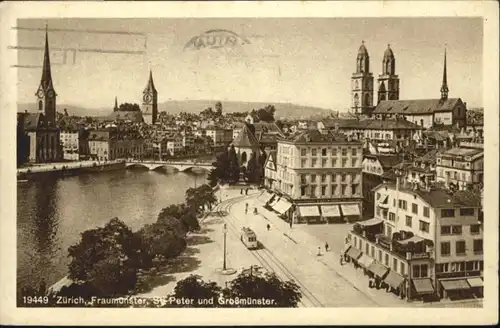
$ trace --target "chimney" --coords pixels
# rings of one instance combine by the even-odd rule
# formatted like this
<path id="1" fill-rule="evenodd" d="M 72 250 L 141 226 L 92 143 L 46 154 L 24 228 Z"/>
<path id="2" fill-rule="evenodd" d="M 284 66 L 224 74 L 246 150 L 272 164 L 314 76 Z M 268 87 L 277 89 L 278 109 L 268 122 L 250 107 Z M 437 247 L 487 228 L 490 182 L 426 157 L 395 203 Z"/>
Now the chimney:
<path id="1" fill-rule="evenodd" d="M 338 133 L 339 131 L 339 124 L 340 123 L 336 122 L 334 124 L 334 129 L 335 133 Z"/>

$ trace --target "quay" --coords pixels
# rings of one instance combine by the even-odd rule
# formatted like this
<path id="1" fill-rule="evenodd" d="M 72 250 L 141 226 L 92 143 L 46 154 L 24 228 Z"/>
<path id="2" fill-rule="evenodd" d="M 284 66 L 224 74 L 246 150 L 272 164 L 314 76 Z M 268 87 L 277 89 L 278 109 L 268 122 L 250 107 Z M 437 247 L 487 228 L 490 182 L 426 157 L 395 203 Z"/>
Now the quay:
<path id="1" fill-rule="evenodd" d="M 17 168 L 17 175 L 18 179 L 24 179 L 35 176 L 52 173 L 52 174 L 71 175 L 84 172 L 95 172 L 115 170 L 125 169 L 125 160 L 117 160 L 113 161 L 108 161 L 104 162 L 100 161 L 89 161 L 67 162 L 37 164 L 27 167 Z"/>

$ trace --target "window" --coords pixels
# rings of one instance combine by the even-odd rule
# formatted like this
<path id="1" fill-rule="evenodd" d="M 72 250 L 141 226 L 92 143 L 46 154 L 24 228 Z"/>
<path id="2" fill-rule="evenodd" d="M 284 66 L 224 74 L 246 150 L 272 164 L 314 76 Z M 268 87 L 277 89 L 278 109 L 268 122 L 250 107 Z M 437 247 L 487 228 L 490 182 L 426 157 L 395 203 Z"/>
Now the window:
<path id="1" fill-rule="evenodd" d="M 418 216 L 418 205 L 414 203 L 412 203 L 412 212 L 413 214 L 417 214 Z"/>
<path id="2" fill-rule="evenodd" d="M 405 264 L 402 262 L 400 262 L 400 271 L 401 275 L 405 276 L 403 275 L 407 274 L 405 272 Z"/>
<path id="3" fill-rule="evenodd" d="M 307 159 L 301 159 L 301 167 L 303 168 L 307 166 Z"/>
<path id="4" fill-rule="evenodd" d="M 462 233 L 462 226 L 458 225 L 454 225 L 451 230 L 453 235 L 461 235 Z"/>
<path id="5" fill-rule="evenodd" d="M 351 189 L 352 193 L 350 194 L 354 195 L 358 194 L 358 184 L 352 184 L 351 187 L 352 191 Z"/>
<path id="6" fill-rule="evenodd" d="M 337 156 L 337 148 L 332 148 L 332 156 Z"/>
<path id="7" fill-rule="evenodd" d="M 343 184 L 342 187 L 342 194 L 343 196 L 347 196 L 347 185 Z"/>
<path id="8" fill-rule="evenodd" d="M 356 148 L 352 148 L 352 156 L 357 156 L 357 149 Z"/>
<path id="9" fill-rule="evenodd" d="M 396 271 L 397 271 L 398 265 L 398 260 L 395 258 L 393 258 L 393 270 Z"/>
<path id="10" fill-rule="evenodd" d="M 470 225 L 470 233 L 473 234 L 479 234 L 480 232 L 480 225 L 478 224 L 473 224 L 475 225 Z"/>
<path id="11" fill-rule="evenodd" d="M 346 167 L 347 165 L 347 160 L 348 159 L 344 158 L 342 160 L 342 167 Z"/>
<path id="12" fill-rule="evenodd" d="M 389 266 L 389 255 L 387 254 L 385 254 L 385 257 L 384 262 L 386 266 Z"/>
<path id="13" fill-rule="evenodd" d="M 372 258 L 375 258 L 375 250 L 373 244 L 371 247 L 371 253 L 370 253 Z"/>
<path id="14" fill-rule="evenodd" d="M 303 186 L 301 188 L 301 196 L 305 196 L 306 194 L 306 188 L 307 187 Z"/>
<path id="15" fill-rule="evenodd" d="M 347 174 L 342 174 L 342 176 L 341 177 L 343 178 L 341 178 L 342 182 L 346 182 L 347 180 Z"/>
<path id="16" fill-rule="evenodd" d="M 316 176 L 317 175 L 313 174 L 311 176 L 311 183 L 315 183 L 316 181 Z"/>
<path id="17" fill-rule="evenodd" d="M 359 239 L 359 250 L 362 250 L 363 246 L 362 248 L 363 244 L 363 243 L 361 239 Z"/>
<path id="18" fill-rule="evenodd" d="M 394 197 L 393 202 L 393 207 L 396 207 L 396 200 Z"/>
<path id="19" fill-rule="evenodd" d="M 441 235 L 447 235 L 451 234 L 451 226 L 441 226 Z"/>
<path id="20" fill-rule="evenodd" d="M 357 159 L 353 158 L 351 161 L 351 165 L 352 167 L 356 167 L 357 165 Z"/>
<path id="21" fill-rule="evenodd" d="M 365 245 L 365 252 L 368 256 L 369 250 L 370 245 L 368 243 L 367 242 Z"/>
<path id="22" fill-rule="evenodd" d="M 307 152 L 307 149 L 303 148 L 301 150 L 301 156 L 306 156 Z"/>
<path id="23" fill-rule="evenodd" d="M 332 159 L 332 167 L 336 167 L 337 165 L 337 159 L 333 158 L 335 159 Z"/>
<path id="24" fill-rule="evenodd" d="M 335 195 L 339 194 L 338 193 L 338 190 L 337 189 L 338 185 L 336 184 L 332 184 L 331 187 L 331 192 L 332 196 Z"/>
<path id="25" fill-rule="evenodd" d="M 326 167 L 327 165 L 327 159 L 322 159 L 322 167 Z"/>
<path id="26" fill-rule="evenodd" d="M 404 200 L 399 200 L 399 208 L 405 210 L 407 209 L 407 202 Z"/>
<path id="27" fill-rule="evenodd" d="M 315 197 L 316 195 L 316 186 L 311 186 L 311 197 Z"/>
<path id="28" fill-rule="evenodd" d="M 482 254 L 483 252 L 483 240 L 481 239 L 475 239 L 473 242 L 473 246 L 474 254 Z"/>
<path id="29" fill-rule="evenodd" d="M 420 220 L 419 223 L 419 230 L 423 232 L 429 232 L 429 230 L 430 224 L 424 221 Z"/>
<path id="30" fill-rule="evenodd" d="M 342 156 L 347 156 L 347 148 L 342 148 Z"/>
<path id="31" fill-rule="evenodd" d="M 423 209 L 423 213 L 424 217 L 425 217 L 429 218 L 430 216 L 430 214 L 429 207 L 424 207 Z"/>
<path id="32" fill-rule="evenodd" d="M 460 216 L 473 216 L 474 214 L 474 208 L 461 208 L 460 211 Z"/>
<path id="33" fill-rule="evenodd" d="M 312 159 L 312 164 L 311 165 L 312 167 L 316 167 L 317 165 L 317 159 L 315 158 Z"/>
<path id="34" fill-rule="evenodd" d="M 441 256 L 450 256 L 451 249 L 450 248 L 450 242 L 441 242 Z"/>
<path id="35" fill-rule="evenodd" d="M 410 216 L 406 216 L 406 226 L 411 227 L 412 227 L 412 217 Z"/>
<path id="36" fill-rule="evenodd" d="M 321 195 L 324 196 L 326 195 L 326 186 L 322 186 L 321 189 Z"/>
<path id="37" fill-rule="evenodd" d="M 456 254 L 459 255 L 465 255 L 466 251 L 466 245 L 465 241 L 456 241 Z"/>
<path id="38" fill-rule="evenodd" d="M 332 173 L 331 177 L 331 181 L 334 182 L 338 181 L 337 180 L 337 174 L 336 173 Z"/>
<path id="39" fill-rule="evenodd" d="M 389 212 L 389 220 L 394 222 L 395 220 L 395 213 L 391 212 Z"/>
<path id="40" fill-rule="evenodd" d="M 328 149 L 324 148 L 322 150 L 322 156 L 327 156 L 327 150 Z"/>
<path id="41" fill-rule="evenodd" d="M 382 260 L 382 251 L 380 250 L 378 250 L 378 261 L 381 262 Z"/>
<path id="42" fill-rule="evenodd" d="M 313 148 L 312 151 L 312 156 L 317 156 L 317 152 L 316 148 Z"/>
<path id="43" fill-rule="evenodd" d="M 441 217 L 454 217 L 455 215 L 455 210 L 453 209 L 442 209 L 441 212 Z"/>

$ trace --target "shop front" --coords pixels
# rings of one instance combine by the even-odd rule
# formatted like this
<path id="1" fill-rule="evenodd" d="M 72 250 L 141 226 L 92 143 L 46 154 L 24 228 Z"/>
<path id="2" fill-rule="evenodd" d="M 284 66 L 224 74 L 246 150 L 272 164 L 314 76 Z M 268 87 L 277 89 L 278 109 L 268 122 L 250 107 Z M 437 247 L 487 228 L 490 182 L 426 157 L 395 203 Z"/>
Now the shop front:
<path id="1" fill-rule="evenodd" d="M 432 298 L 435 294 L 435 290 L 431 279 L 429 278 L 422 278 L 416 279 L 412 279 L 412 292 L 412 299 L 421 299 L 425 300 L 427 298 Z"/>
<path id="2" fill-rule="evenodd" d="M 359 204 L 355 203 L 356 204 L 342 204 L 340 205 L 342 216 L 343 221 L 348 222 L 360 221 L 361 215 Z"/>
<path id="3" fill-rule="evenodd" d="M 472 293 L 471 287 L 465 278 L 464 279 L 442 280 L 439 281 L 441 288 L 441 297 L 446 299 L 455 300 L 461 299 L 470 298 Z"/>
<path id="4" fill-rule="evenodd" d="M 339 205 L 323 205 L 319 208 L 321 208 L 321 212 L 322 218 L 328 222 L 329 223 L 338 223 L 343 222 L 341 216 Z"/>
<path id="5" fill-rule="evenodd" d="M 318 205 L 299 205 L 298 208 L 299 218 L 300 222 L 315 223 L 320 223 L 321 221 L 321 215 L 319 211 Z"/>
<path id="6" fill-rule="evenodd" d="M 480 277 L 470 277 L 472 278 L 467 278 L 467 282 L 469 285 L 471 289 L 471 291 L 475 297 L 482 298 L 483 296 L 483 279 Z"/>
<path id="7" fill-rule="evenodd" d="M 386 285 L 387 289 L 387 291 L 391 291 L 399 295 L 403 294 L 404 293 L 404 289 L 403 285 L 405 278 L 393 270 L 390 270 L 389 272 L 383 280 Z"/>
<path id="8" fill-rule="evenodd" d="M 275 211 L 283 218 L 287 221 L 290 221 L 292 218 L 292 214 L 293 216 L 291 209 L 293 204 L 288 201 L 282 197 L 281 199 L 272 206 L 273 210 Z"/>

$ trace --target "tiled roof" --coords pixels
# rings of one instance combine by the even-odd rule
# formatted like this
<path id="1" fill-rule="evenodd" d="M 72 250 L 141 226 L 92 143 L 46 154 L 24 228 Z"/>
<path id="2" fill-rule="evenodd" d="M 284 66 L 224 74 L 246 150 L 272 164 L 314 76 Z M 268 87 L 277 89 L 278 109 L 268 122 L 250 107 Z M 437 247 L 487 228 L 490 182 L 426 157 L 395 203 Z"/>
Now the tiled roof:
<path id="1" fill-rule="evenodd" d="M 381 164 L 384 169 L 394 167 L 394 166 L 402 161 L 397 155 L 378 155 L 377 157 Z"/>
<path id="2" fill-rule="evenodd" d="M 478 154 L 482 153 L 485 151 L 482 149 L 475 148 L 471 148 L 455 147 L 457 148 L 452 148 L 443 152 L 442 154 L 444 155 L 453 156 L 474 156 Z"/>
<path id="3" fill-rule="evenodd" d="M 259 147 L 259 143 L 254 135 L 250 130 L 247 125 L 244 125 L 241 131 L 238 135 L 233 141 L 232 144 L 236 147 L 246 147 L 250 148 Z"/>
<path id="4" fill-rule="evenodd" d="M 18 113 L 18 120 L 23 120 L 23 126 L 25 130 L 34 130 L 42 126 L 43 124 L 43 114 L 41 113 Z"/>
<path id="5" fill-rule="evenodd" d="M 256 134 L 261 131 L 268 133 L 272 133 L 279 134 L 283 136 L 283 131 L 279 128 L 277 124 L 273 122 L 258 122 L 254 124 Z"/>
<path id="6" fill-rule="evenodd" d="M 413 123 L 402 119 L 382 120 L 371 119 L 367 120 L 349 119 L 342 119 L 338 120 L 326 120 L 322 121 L 325 127 L 330 128 L 334 128 L 337 123 L 340 130 L 341 129 L 359 129 L 382 130 L 393 130 L 397 129 L 414 130 L 419 130 L 423 129 L 422 127 L 417 125 Z"/>
<path id="7" fill-rule="evenodd" d="M 105 119 L 112 120 L 118 120 L 116 121 L 124 120 L 122 121 L 129 120 L 135 123 L 143 122 L 143 117 L 141 112 L 139 111 L 117 111 L 112 113 Z"/>
<path id="8" fill-rule="evenodd" d="M 428 190 L 422 189 L 412 189 L 402 186 L 401 185 L 400 190 L 417 195 L 434 208 L 453 208 L 476 207 L 481 207 L 481 196 L 479 192 L 466 190 L 453 193 L 447 190 L 441 188 L 437 188 Z M 386 186 L 393 188 L 395 188 L 395 184 L 389 183 L 380 184 L 378 188 Z"/>
<path id="9" fill-rule="evenodd" d="M 336 134 L 331 133 L 323 134 L 319 132 L 319 131 L 315 129 L 309 130 L 300 130 L 285 139 L 294 143 L 323 143 L 339 141 L 340 142 L 345 142 L 349 140 L 345 135 L 341 134 Z"/>
<path id="10" fill-rule="evenodd" d="M 449 98 L 443 101 L 440 99 L 429 99 L 407 100 L 384 100 L 379 103 L 374 110 L 373 114 L 392 114 L 396 113 L 403 114 L 431 114 L 435 112 L 451 111 L 457 104 L 462 102 L 460 98 Z"/>

